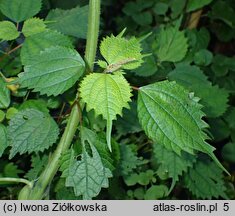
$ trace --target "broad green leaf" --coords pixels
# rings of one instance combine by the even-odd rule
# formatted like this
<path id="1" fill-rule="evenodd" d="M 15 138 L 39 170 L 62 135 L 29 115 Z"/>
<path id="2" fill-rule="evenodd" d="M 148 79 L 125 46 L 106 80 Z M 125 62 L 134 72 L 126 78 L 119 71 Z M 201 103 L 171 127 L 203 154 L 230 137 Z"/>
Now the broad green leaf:
<path id="1" fill-rule="evenodd" d="M 184 9 L 186 5 L 187 0 L 172 0 L 174 1 L 169 1 L 169 3 L 168 3 L 171 9 L 171 18 L 175 19 L 182 14 Z"/>
<path id="2" fill-rule="evenodd" d="M 59 131 L 58 127 L 55 121 L 49 116 L 44 114 L 44 113 L 34 109 L 25 109 L 27 110 L 20 111 L 11 118 L 8 128 L 7 128 L 9 144 L 12 148 L 11 149 L 9 158 L 13 157 L 18 153 L 22 154 L 27 152 L 29 153 L 43 151 L 48 148 L 55 143 L 58 137 Z"/>
<path id="3" fill-rule="evenodd" d="M 92 143 L 98 152 L 101 158 L 102 162 L 104 166 L 112 171 L 115 169 L 114 164 L 114 155 L 110 153 L 110 152 L 107 146 L 105 136 L 104 137 L 95 133 L 95 132 L 85 127 L 82 127 L 82 133 L 83 137 L 84 137 L 90 142 L 88 143 Z"/>
<path id="4" fill-rule="evenodd" d="M 175 151 L 179 156 L 183 150 L 191 154 L 195 154 L 195 150 L 203 152 L 207 154 L 225 171 L 226 171 L 212 152 L 216 149 L 204 141 L 209 138 L 203 130 L 209 126 L 201 118 L 205 115 L 201 110 L 202 106 L 198 102 L 199 99 L 175 82 L 163 81 L 157 83 L 151 84 L 140 88 L 138 96 L 138 116 L 141 124 L 147 135 L 156 142 L 166 147 L 166 149 Z"/>
<path id="5" fill-rule="evenodd" d="M 173 151 L 171 150 L 166 149 L 163 145 L 160 145 L 155 143 L 153 146 L 153 154 L 154 160 L 156 160 L 159 165 L 158 171 L 165 172 L 169 178 L 172 178 L 172 182 L 171 187 L 169 190 L 169 194 L 171 192 L 179 178 L 183 173 L 183 172 L 187 172 L 190 167 L 193 167 L 193 163 L 196 162 L 196 157 L 185 152 L 183 152 L 180 156 Z"/>
<path id="6" fill-rule="evenodd" d="M 33 18 L 26 20 L 24 23 L 22 31 L 25 37 L 28 37 L 35 34 L 42 32 L 46 30 L 46 25 L 45 25 L 43 20 L 38 18 Z"/>
<path id="7" fill-rule="evenodd" d="M 86 38 L 87 31 L 88 15 L 88 8 L 89 7 L 86 6 L 82 7 L 77 7 L 70 10 L 55 9 L 50 11 L 46 18 L 46 21 L 49 21 L 47 25 L 49 28 L 57 30 L 67 35 L 70 35 L 79 38 Z"/>
<path id="8" fill-rule="evenodd" d="M 209 51 L 205 49 L 203 49 L 195 53 L 194 58 L 194 60 L 195 64 L 196 64 L 200 66 L 209 66 L 207 65 L 211 64 L 213 58 L 213 54 Z"/>
<path id="9" fill-rule="evenodd" d="M 56 194 L 56 200 L 76 200 L 79 198 L 77 197 L 76 197 L 72 188 L 69 188 L 65 187 L 65 180 L 64 178 L 60 178 L 58 182 L 55 187 L 54 191 Z"/>
<path id="10" fill-rule="evenodd" d="M 154 7 L 153 9 L 154 13 L 156 13 L 158 15 L 165 15 L 168 9 L 168 4 L 167 4 L 163 2 L 157 2 Z"/>
<path id="11" fill-rule="evenodd" d="M 106 68 L 107 72 L 112 72 L 116 71 L 120 69 L 127 69 L 129 70 L 134 69 L 140 66 L 143 61 L 142 58 L 143 57 L 141 53 L 142 50 L 140 45 L 140 41 L 134 37 L 130 38 L 129 40 L 124 38 L 119 35 L 115 37 L 115 36 L 112 35 L 109 37 L 104 38 L 101 42 L 100 49 L 100 51 L 105 60 L 107 61 L 108 67 Z M 100 65 L 101 67 L 104 65 Z"/>
<path id="12" fill-rule="evenodd" d="M 7 108 L 9 106 L 10 102 L 10 90 L 8 89 L 6 84 L 0 76 L 0 108 L 3 109 Z"/>
<path id="13" fill-rule="evenodd" d="M 92 143 L 87 139 L 86 134 L 84 138 L 83 131 L 81 127 L 81 134 L 82 146 L 83 148 L 80 161 L 76 161 L 74 156 L 74 152 L 72 149 L 71 152 L 67 157 L 67 161 L 65 160 L 66 165 L 62 165 L 64 169 L 62 177 L 66 177 L 66 183 L 65 183 L 67 187 L 73 187 L 76 196 L 82 195 L 83 199 L 87 200 L 91 199 L 99 194 L 101 188 L 108 188 L 108 178 L 112 177 L 112 173 L 109 169 L 104 167 L 100 156 L 98 152 Z M 89 155 L 86 149 L 86 143 L 89 145 L 91 151 Z"/>
<path id="14" fill-rule="evenodd" d="M 154 171 L 149 169 L 150 170 L 147 170 L 143 172 L 137 173 L 139 174 L 135 173 L 132 173 L 124 176 L 124 180 L 127 186 L 133 186 L 137 184 L 139 184 L 145 186 L 146 186 L 153 182 L 151 181 L 156 181 L 155 177 L 154 176 Z"/>
<path id="15" fill-rule="evenodd" d="M 45 101 L 41 99 L 30 99 L 24 102 L 19 106 L 19 110 L 31 109 L 35 109 L 40 111 L 46 114 L 49 114 L 49 110 L 48 110 L 46 105 L 47 105 Z"/>
<path id="16" fill-rule="evenodd" d="M 21 50 L 21 60 L 23 65 L 29 64 L 30 61 L 31 63 L 31 58 L 40 54 L 40 52 L 48 48 L 56 46 L 62 46 L 66 47 L 73 48 L 73 46 L 71 40 L 66 36 L 61 34 L 61 33 L 51 30 L 47 30 L 40 33 L 32 35 L 26 38 L 24 42 L 23 46 Z"/>
<path id="17" fill-rule="evenodd" d="M 213 4 L 211 11 L 209 14 L 209 16 L 213 19 L 217 19 L 222 21 L 228 25 L 229 27 L 233 28 L 235 25 L 234 15 L 235 11 L 230 5 L 228 1 L 224 1 L 222 0 L 220 1 L 216 1 L 215 4 Z"/>
<path id="18" fill-rule="evenodd" d="M 186 11 L 189 12 L 199 9 L 211 3 L 213 0 L 189 0 L 187 6 Z"/>
<path id="19" fill-rule="evenodd" d="M 20 22 L 25 20 L 35 15 L 40 11 L 41 7 L 41 0 L 1 0 L 0 3 L 0 9 L 3 14 L 12 20 L 16 22 Z"/>
<path id="20" fill-rule="evenodd" d="M 139 15 L 132 16 L 132 18 L 138 25 L 142 26 L 151 25 L 151 24 L 153 20 L 153 18 L 151 12 L 147 11 L 144 11 L 138 14 Z"/>
<path id="21" fill-rule="evenodd" d="M 34 56 L 28 63 L 25 67 L 23 73 L 19 74 L 19 82 L 22 87 L 26 87 L 36 92 L 38 91 L 42 94 L 53 95 L 55 96 L 61 94 L 73 86 L 84 72 L 85 64 L 79 53 L 72 49 L 63 47 L 53 47 L 47 49 L 39 54 Z"/>
<path id="22" fill-rule="evenodd" d="M 129 108 L 128 102 L 130 101 L 131 94 L 131 90 L 130 86 L 126 80 L 121 73 L 112 74 L 100 73 L 92 73 L 84 78 L 80 86 L 80 95 L 82 99 L 87 105 L 87 111 L 94 109 L 96 115 L 102 115 L 105 120 L 107 120 L 106 134 L 107 140 L 107 144 L 111 152 L 111 139 L 112 121 L 115 120 L 117 115 L 121 115 L 123 107 Z"/>
<path id="23" fill-rule="evenodd" d="M 7 131 L 4 125 L 2 124 L 0 124 L 0 157 L 1 157 L 4 151 L 7 147 L 8 146 L 7 143 Z"/>
<path id="24" fill-rule="evenodd" d="M 17 38 L 18 36 L 19 38 L 20 33 L 18 31 L 16 27 L 13 22 L 7 21 L 1 21 L 0 24 L 0 39 L 5 40 L 13 40 Z"/>
<path id="25" fill-rule="evenodd" d="M 163 185 L 152 185 L 146 192 L 144 196 L 144 199 L 147 200 L 155 200 L 160 199 L 166 196 L 167 196 L 168 190 L 167 186 Z"/>
<path id="26" fill-rule="evenodd" d="M 197 198 L 202 199 L 209 199 L 222 197 L 224 199 L 228 199 L 228 198 L 225 193 L 226 189 L 224 181 L 224 177 L 221 170 L 217 166 L 214 162 L 204 161 L 205 162 L 199 161 L 194 165 L 194 168 L 189 170 L 189 171 L 186 176 L 185 174 L 184 182 L 185 180 L 185 185 Z"/>
<path id="27" fill-rule="evenodd" d="M 202 109 L 207 115 L 209 117 L 218 117 L 222 115 L 226 110 L 228 105 L 227 105 L 229 93 L 224 89 L 221 89 L 217 86 L 212 86 L 212 84 L 208 81 L 206 76 L 203 73 L 198 67 L 185 64 L 180 64 L 171 72 L 170 72 L 168 76 L 170 80 L 174 80 L 188 89 L 194 92 L 197 97 L 201 98 L 201 99 L 200 103 L 204 106 Z"/>
<path id="28" fill-rule="evenodd" d="M 39 175 L 48 162 L 48 157 L 47 155 L 43 155 L 41 158 L 37 153 L 37 155 L 33 155 L 31 159 L 31 169 L 26 173 L 25 178 L 29 179 L 31 181 L 36 179 Z"/>
<path id="29" fill-rule="evenodd" d="M 154 52 L 158 56 L 158 60 L 161 62 L 165 61 L 176 62 L 181 61 L 185 56 L 187 52 L 188 48 L 187 39 L 183 31 L 179 31 L 176 27 L 168 27 L 166 28 L 161 28 L 160 32 L 156 35 L 156 40 L 153 44 L 153 48 Z"/>

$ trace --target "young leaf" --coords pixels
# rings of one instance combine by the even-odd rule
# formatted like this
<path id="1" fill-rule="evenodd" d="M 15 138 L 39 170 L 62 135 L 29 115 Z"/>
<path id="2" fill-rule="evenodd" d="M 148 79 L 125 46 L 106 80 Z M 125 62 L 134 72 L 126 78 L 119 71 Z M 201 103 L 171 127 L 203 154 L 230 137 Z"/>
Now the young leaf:
<path id="1" fill-rule="evenodd" d="M 109 169 L 104 167 L 99 154 L 95 147 L 90 143 L 89 138 L 83 133 L 83 129 L 81 127 L 81 133 L 82 145 L 83 149 L 80 161 L 76 161 L 74 157 L 74 152 L 72 149 L 69 158 L 67 155 L 67 161 L 65 160 L 66 165 L 62 165 L 64 170 L 62 177 L 66 177 L 66 187 L 73 187 L 76 196 L 82 195 L 83 199 L 86 200 L 91 199 L 99 194 L 102 187 L 108 187 L 108 178 L 112 177 L 112 173 Z M 88 142 L 91 149 L 91 155 L 87 152 L 85 143 Z"/>
<path id="2" fill-rule="evenodd" d="M 75 83 L 83 73 L 85 66 L 85 64 L 79 53 L 72 49 L 63 47 L 53 47 L 47 49 L 39 54 L 34 56 L 28 63 L 25 67 L 25 72 L 19 74 L 19 82 L 22 87 L 26 87 L 30 89 L 34 89 L 35 92 L 39 91 L 42 94 L 53 95 L 55 96 L 61 94 L 67 90 L 75 84 Z"/>
<path id="3" fill-rule="evenodd" d="M 157 35 L 156 40 L 153 44 L 153 49 L 156 54 L 157 55 L 160 62 L 166 61 L 175 62 L 181 61 L 185 56 L 188 48 L 187 39 L 185 36 L 183 31 L 179 31 L 176 27 L 168 27 L 164 29 L 162 27 L 160 31 Z"/>
<path id="4" fill-rule="evenodd" d="M 168 74 L 170 80 L 174 80 L 178 83 L 184 86 L 188 89 L 189 89 L 195 93 L 195 95 L 201 98 L 201 103 L 204 107 L 202 109 L 207 115 L 209 117 L 218 117 L 222 115 L 226 110 L 228 105 L 227 105 L 229 93 L 224 89 L 222 89 L 217 86 L 212 86 L 212 84 L 206 79 L 208 79 L 198 67 L 185 64 L 180 64 L 172 71 Z"/>
<path id="5" fill-rule="evenodd" d="M 171 150 L 166 149 L 163 145 L 160 145 L 155 143 L 153 146 L 153 152 L 154 158 L 160 165 L 158 169 L 163 171 L 167 174 L 169 178 L 172 178 L 172 182 L 171 187 L 169 190 L 169 194 L 174 187 L 176 183 L 179 179 L 179 176 L 181 176 L 183 172 L 188 172 L 186 171 L 190 168 L 188 167 L 193 167 L 193 163 L 196 162 L 196 157 L 185 152 L 183 152 L 180 156 L 173 151 Z"/>
<path id="6" fill-rule="evenodd" d="M 10 103 L 10 90 L 8 89 L 6 84 L 0 76 L 0 106 L 1 110 L 2 108 L 4 109 L 8 107 Z"/>
<path id="7" fill-rule="evenodd" d="M 203 152 L 209 155 L 222 169 L 226 171 L 212 152 L 216 149 L 204 141 L 209 138 L 208 137 L 203 130 L 208 126 L 201 118 L 205 115 L 201 110 L 202 106 L 198 102 L 199 99 L 194 97 L 194 95 L 175 82 L 163 81 L 157 83 L 151 84 L 140 88 L 138 96 L 138 116 L 141 124 L 147 135 L 152 139 L 158 143 L 164 145 L 166 149 L 175 151 L 179 155 L 181 155 L 181 151 L 185 151 L 191 154 L 195 154 L 195 150 Z"/>
<path id="8" fill-rule="evenodd" d="M 7 147 L 8 146 L 7 143 L 7 133 L 6 129 L 4 125 L 0 124 L 0 157 L 1 157 L 4 151 Z"/>
<path id="9" fill-rule="evenodd" d="M 48 22 L 47 26 L 52 29 L 54 29 L 63 33 L 67 35 L 70 35 L 79 38 L 86 38 L 87 31 L 88 15 L 88 8 L 89 7 L 86 6 L 82 7 L 77 7 L 69 10 L 55 9 L 50 11 L 46 18 L 46 22 L 47 20 Z"/>
<path id="10" fill-rule="evenodd" d="M 13 22 L 7 21 L 1 21 L 0 24 L 0 39 L 5 40 L 13 40 L 17 38 L 18 36 L 19 38 L 20 33 L 18 31 L 16 27 Z"/>
<path id="11" fill-rule="evenodd" d="M 45 31 L 46 27 L 46 25 L 45 25 L 43 20 L 38 18 L 33 18 L 26 20 L 24 23 L 22 31 L 25 37 L 27 37 L 41 32 Z"/>
<path id="12" fill-rule="evenodd" d="M 87 104 L 87 111 L 94 109 L 97 116 L 98 115 L 102 115 L 105 120 L 107 120 L 107 126 L 106 130 L 107 144 L 111 152 L 111 137 L 112 121 L 116 119 L 116 115 L 121 115 L 123 107 L 129 108 L 128 102 L 130 101 L 131 94 L 131 90 L 130 86 L 126 80 L 121 73 L 112 74 L 98 73 L 94 73 L 85 77 L 81 84 L 80 88 L 81 96 L 82 100 Z"/>
<path id="13" fill-rule="evenodd" d="M 41 7 L 41 0 L 1 0 L 0 3 L 0 9 L 3 14 L 7 17 L 16 22 L 20 22 L 32 17 L 38 13 L 40 11 Z"/>
<path id="14" fill-rule="evenodd" d="M 106 68 L 107 72 L 113 72 L 119 70 L 120 68 L 129 70 L 134 69 L 140 66 L 143 61 L 142 58 L 141 50 L 140 41 L 134 37 L 133 37 L 128 40 L 124 38 L 121 37 L 121 35 L 115 36 L 111 35 L 110 37 L 107 37 L 102 40 L 100 47 L 100 51 L 102 55 L 108 63 L 108 67 Z M 102 67 L 103 65 L 104 64 L 99 65 Z"/>
<path id="15" fill-rule="evenodd" d="M 25 39 L 20 55 L 21 55 L 21 60 L 23 65 L 29 64 L 29 63 L 33 57 L 39 55 L 41 51 L 43 51 L 47 48 L 58 46 L 62 46 L 70 48 L 74 48 L 73 47 L 71 40 L 66 36 L 58 32 L 50 30 L 46 30 L 46 31 L 41 32 L 30 36 Z"/>
<path id="16" fill-rule="evenodd" d="M 188 2 L 186 11 L 189 12 L 199 9 L 211 3 L 213 0 L 192 0 L 188 1 Z"/>
<path id="17" fill-rule="evenodd" d="M 59 132 L 58 126 L 54 120 L 49 116 L 37 110 L 33 109 L 25 109 L 27 110 L 20 111 L 11 118 L 9 125 L 7 129 L 9 145 L 12 147 L 9 158 L 13 157 L 18 153 L 22 154 L 27 152 L 29 153 L 42 151 L 50 147 L 54 143 L 56 142 Z"/>
<path id="18" fill-rule="evenodd" d="M 207 199 L 217 198 L 221 197 L 225 199 L 228 199 L 225 193 L 226 188 L 225 185 L 223 178 L 224 178 L 221 169 L 218 168 L 214 162 L 207 161 L 203 162 L 199 161 L 194 165 L 194 169 L 190 169 L 187 175 L 186 174 L 184 179 L 186 187 L 198 198 L 205 199 Z"/>

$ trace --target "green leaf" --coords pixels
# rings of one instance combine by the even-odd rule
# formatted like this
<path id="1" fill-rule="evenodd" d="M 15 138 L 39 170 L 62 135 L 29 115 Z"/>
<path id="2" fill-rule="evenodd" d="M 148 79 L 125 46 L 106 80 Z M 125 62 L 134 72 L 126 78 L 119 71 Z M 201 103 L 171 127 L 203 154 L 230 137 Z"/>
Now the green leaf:
<path id="1" fill-rule="evenodd" d="M 185 152 L 183 152 L 180 156 L 173 151 L 171 150 L 166 149 L 163 145 L 155 144 L 153 146 L 153 152 L 154 160 L 156 160 L 159 165 L 158 171 L 162 171 L 164 172 L 169 176 L 167 177 L 172 178 L 172 182 L 171 187 L 169 190 L 169 194 L 171 192 L 179 178 L 183 173 L 183 172 L 187 172 L 190 167 L 193 167 L 193 163 L 196 162 L 196 157 Z"/>
<path id="2" fill-rule="evenodd" d="M 216 149 L 204 141 L 209 138 L 208 137 L 203 130 L 209 126 L 201 118 L 205 115 L 201 110 L 202 106 L 198 102 L 199 99 L 175 82 L 163 81 L 157 83 L 151 84 L 140 88 L 138 96 L 138 116 L 141 124 L 147 135 L 156 142 L 164 146 L 169 150 L 175 151 L 179 155 L 181 155 L 181 151 L 185 151 L 191 154 L 195 154 L 195 150 L 203 152 L 209 155 L 217 164 L 222 169 L 226 171 L 212 152 Z"/>
<path id="3" fill-rule="evenodd" d="M 19 38 L 20 33 L 18 32 L 16 27 L 12 22 L 8 21 L 1 21 L 0 24 L 0 39 L 5 40 L 13 40 L 17 38 L 18 36 Z"/>
<path id="4" fill-rule="evenodd" d="M 199 9 L 211 3 L 213 0 L 189 0 L 188 2 L 186 11 L 189 12 Z"/>
<path id="5" fill-rule="evenodd" d="M 186 4 L 187 0 L 172 0 L 174 1 L 169 1 L 169 3 L 168 3 L 170 7 L 172 12 L 171 14 L 171 18 L 175 19 L 182 14 Z"/>
<path id="6" fill-rule="evenodd" d="M 176 27 L 168 27 L 166 28 L 161 28 L 160 33 L 156 35 L 156 40 L 153 44 L 153 49 L 157 56 L 158 56 L 158 60 L 161 62 L 165 61 L 176 62 L 181 61 L 185 56 L 187 52 L 188 48 L 187 39 L 183 31 L 179 31 Z"/>
<path id="7" fill-rule="evenodd" d="M 144 196 L 144 199 L 147 200 L 155 200 L 163 198 L 163 197 L 167 196 L 168 190 L 168 188 L 164 185 L 152 185 L 146 192 Z"/>
<path id="8" fill-rule="evenodd" d="M 43 155 L 41 158 L 38 154 L 34 156 L 32 156 L 31 161 L 31 169 L 26 173 L 25 178 L 29 179 L 31 181 L 36 179 L 39 175 L 48 162 L 48 157 L 47 155 Z"/>
<path id="9" fill-rule="evenodd" d="M 1 0 L 0 3 L 0 9 L 3 14 L 7 17 L 16 22 L 20 22 L 25 20 L 35 15 L 40 11 L 41 7 L 41 0 Z"/>
<path id="10" fill-rule="evenodd" d="M 5 126 L 2 124 L 0 124 L 0 157 L 1 157 L 4 151 L 7 147 L 8 146 L 7 141 L 7 132 Z"/>
<path id="11" fill-rule="evenodd" d="M 121 175 L 125 176 L 129 176 L 130 173 L 140 165 L 141 165 L 145 162 L 142 159 L 137 156 L 137 152 L 136 148 L 132 147 L 134 146 L 132 145 L 121 144 L 120 146 L 121 154 L 120 163 L 120 167 L 119 167 Z"/>
<path id="12" fill-rule="evenodd" d="M 121 73 L 112 74 L 98 73 L 94 73 L 85 77 L 80 86 L 80 90 L 81 94 L 80 95 L 83 101 L 83 102 L 87 104 L 87 111 L 94 109 L 97 116 L 98 115 L 102 115 L 105 120 L 107 120 L 106 136 L 108 146 L 111 152 L 111 137 L 112 121 L 116 119 L 116 115 L 121 115 L 123 107 L 129 108 L 128 102 L 130 101 L 131 94 L 131 90 L 130 86 L 126 80 Z"/>
<path id="13" fill-rule="evenodd" d="M 70 35 L 79 38 L 86 38 L 87 31 L 88 15 L 88 8 L 89 7 L 86 6 L 82 7 L 77 7 L 70 10 L 55 9 L 50 11 L 46 18 L 46 21 L 49 21 L 47 25 L 49 28 L 57 30 L 67 35 Z"/>
<path id="14" fill-rule="evenodd" d="M 40 33 L 27 37 L 24 42 L 23 46 L 21 50 L 21 60 L 23 65 L 28 64 L 31 62 L 31 58 L 40 54 L 40 52 L 48 48 L 56 46 L 62 46 L 66 47 L 73 48 L 73 46 L 71 40 L 66 36 L 65 36 L 58 32 L 50 30 L 47 30 Z"/>
<path id="15" fill-rule="evenodd" d="M 55 96 L 61 94 L 73 86 L 75 83 L 84 72 L 85 64 L 79 53 L 72 49 L 63 47 L 53 47 L 47 49 L 39 54 L 34 56 L 28 63 L 25 67 L 23 73 L 19 74 L 19 82 L 22 87 L 26 87 L 36 92 L 38 91 L 42 94 L 53 95 Z"/>
<path id="16" fill-rule="evenodd" d="M 221 89 L 217 86 L 212 86 L 212 85 L 207 79 L 207 78 L 203 73 L 198 67 L 185 64 L 180 64 L 171 72 L 168 74 L 170 80 L 174 80 L 178 83 L 189 89 L 195 93 L 195 95 L 201 98 L 201 104 L 204 106 L 202 110 L 206 113 L 208 117 L 218 117 L 222 115 L 226 110 L 228 105 L 227 105 L 229 93 L 224 89 Z"/>
<path id="17" fill-rule="evenodd" d="M 229 27 L 233 28 L 235 26 L 235 22 L 234 18 L 235 10 L 230 6 L 229 2 L 221 0 L 222 1 L 216 1 L 215 4 L 213 4 L 211 11 L 209 14 L 209 16 L 213 19 L 217 19 L 222 21 L 228 25 Z"/>
<path id="18" fill-rule="evenodd" d="M 104 38 L 101 42 L 100 48 L 100 52 L 107 62 L 108 63 L 108 67 L 106 68 L 107 72 L 113 72 L 122 68 L 123 69 L 127 69 L 129 70 L 134 69 L 140 66 L 143 61 L 142 58 L 143 57 L 141 53 L 142 50 L 140 45 L 140 41 L 134 37 L 130 38 L 129 40 L 124 38 L 119 35 L 115 37 L 115 36 L 112 35 L 109 37 Z M 102 67 L 103 65 L 104 64 L 100 65 Z"/>
<path id="19" fill-rule="evenodd" d="M 224 146 L 222 150 L 222 155 L 224 159 L 232 163 L 235 163 L 235 156 L 234 158 L 235 152 L 235 143 L 228 143 L 225 145 Z"/>
<path id="20" fill-rule="evenodd" d="M 157 2 L 154 7 L 153 9 L 154 13 L 156 13 L 158 15 L 165 15 L 168 9 L 168 4 L 161 2 Z"/>
<path id="21" fill-rule="evenodd" d="M 195 53 L 194 58 L 194 60 L 195 64 L 196 64 L 200 66 L 209 66 L 207 65 L 211 64 L 213 58 L 213 54 L 209 51 L 205 49 L 203 49 Z"/>
<path id="22" fill-rule="evenodd" d="M 15 164 L 11 162 L 9 163 L 5 166 L 4 167 L 3 173 L 5 177 L 10 177 L 17 178 L 20 176 L 17 174 L 20 174 L 24 172 L 18 168 L 16 164 L 15 166 Z"/>
<path id="23" fill-rule="evenodd" d="M 54 143 L 55 143 L 58 137 L 59 131 L 58 127 L 55 121 L 49 116 L 44 114 L 44 113 L 34 109 L 25 109 L 27 110 L 20 111 L 11 118 L 8 128 L 7 128 L 9 144 L 12 147 L 9 158 L 13 157 L 18 153 L 22 154 L 27 152 L 29 153 L 42 151 L 50 147 Z"/>
<path id="24" fill-rule="evenodd" d="M 3 109 L 7 108 L 9 105 L 11 100 L 10 97 L 10 90 L 8 89 L 6 84 L 2 78 L 0 76 L 0 108 Z"/>
<path id="25" fill-rule="evenodd" d="M 221 198 L 227 199 L 227 197 L 225 193 L 226 188 L 224 184 L 225 184 L 223 179 L 224 177 L 221 170 L 217 166 L 214 162 L 204 161 L 206 162 L 199 161 L 195 164 L 194 169 L 190 169 L 187 175 L 185 175 L 185 186 L 198 198 L 205 199 L 209 199 L 223 197 Z"/>
<path id="26" fill-rule="evenodd" d="M 4 111 L 0 110 L 0 123 L 4 121 L 6 115 Z"/>
<path id="27" fill-rule="evenodd" d="M 81 136 L 83 149 L 80 162 L 74 159 L 74 153 L 72 149 L 69 158 L 67 155 L 68 161 L 66 167 L 68 168 L 64 170 L 62 177 L 66 177 L 66 187 L 73 187 L 76 196 L 82 195 L 83 199 L 86 200 L 91 199 L 99 194 L 102 187 L 108 187 L 108 178 L 112 177 L 112 173 L 109 169 L 104 167 L 101 158 L 93 144 L 89 142 L 86 137 L 83 137 L 83 131 L 81 128 Z M 89 144 L 91 151 L 91 155 L 87 152 L 85 143 Z"/>
<path id="28" fill-rule="evenodd" d="M 46 25 L 45 25 L 43 20 L 38 18 L 33 18 L 26 20 L 24 23 L 22 31 L 25 37 L 28 37 L 35 34 L 42 32 L 46 30 Z"/>
<path id="29" fill-rule="evenodd" d="M 49 110 L 48 110 L 46 105 L 47 105 L 45 101 L 41 99 L 30 99 L 24 102 L 19 106 L 19 110 L 31 109 L 35 109 L 40 111 L 48 115 L 49 114 Z"/>

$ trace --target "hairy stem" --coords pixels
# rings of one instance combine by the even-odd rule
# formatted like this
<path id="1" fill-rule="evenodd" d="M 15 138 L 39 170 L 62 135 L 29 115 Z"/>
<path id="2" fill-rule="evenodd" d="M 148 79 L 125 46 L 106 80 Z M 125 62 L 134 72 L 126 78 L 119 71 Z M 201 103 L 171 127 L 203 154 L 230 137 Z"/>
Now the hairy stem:
<path id="1" fill-rule="evenodd" d="M 59 161 L 62 153 L 66 151 L 70 146 L 78 126 L 80 118 L 80 111 L 78 106 L 73 106 L 67 125 L 59 143 L 55 151 L 52 155 L 50 160 L 44 170 L 39 177 L 29 195 L 27 199 L 42 199 L 47 188 L 50 183 L 53 179 L 59 167 Z M 95 59 L 97 46 L 99 26 L 100 6 L 100 0 L 90 0 L 89 5 L 89 12 L 88 31 L 86 47 L 85 58 L 87 65 L 89 71 L 92 71 Z"/>

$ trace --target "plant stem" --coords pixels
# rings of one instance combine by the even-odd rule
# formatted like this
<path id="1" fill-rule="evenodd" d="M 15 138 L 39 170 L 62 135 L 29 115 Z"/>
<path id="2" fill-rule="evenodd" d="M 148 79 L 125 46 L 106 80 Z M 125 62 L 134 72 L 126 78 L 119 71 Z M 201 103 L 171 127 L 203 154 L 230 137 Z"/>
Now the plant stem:
<path id="1" fill-rule="evenodd" d="M 35 184 L 28 197 L 28 199 L 42 199 L 45 192 L 48 186 L 53 179 L 59 167 L 59 163 L 62 153 L 66 151 L 70 146 L 78 126 L 80 118 L 80 112 L 78 106 L 73 106 L 67 125 L 59 143 L 55 151 L 52 155 L 51 159 L 48 163 L 44 170 L 39 177 L 37 182 Z M 89 12 L 88 29 L 86 46 L 85 57 L 88 66 L 88 70 L 92 72 L 95 59 L 97 46 L 99 26 L 100 10 L 100 0 L 89 0 Z"/>
<path id="2" fill-rule="evenodd" d="M 31 188 L 32 188 L 33 184 L 33 183 L 25 179 L 21 178 L 16 178 L 6 177 L 2 177 L 1 179 L 0 177 L 0 182 L 4 182 L 19 183 L 23 183 L 27 185 Z"/>

